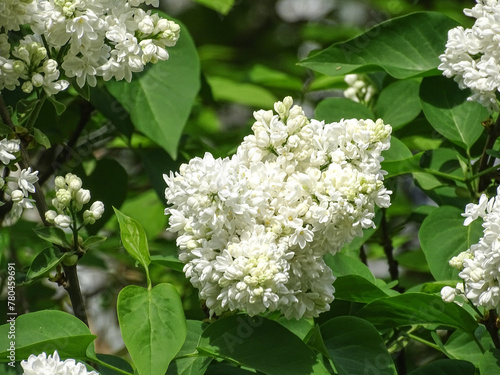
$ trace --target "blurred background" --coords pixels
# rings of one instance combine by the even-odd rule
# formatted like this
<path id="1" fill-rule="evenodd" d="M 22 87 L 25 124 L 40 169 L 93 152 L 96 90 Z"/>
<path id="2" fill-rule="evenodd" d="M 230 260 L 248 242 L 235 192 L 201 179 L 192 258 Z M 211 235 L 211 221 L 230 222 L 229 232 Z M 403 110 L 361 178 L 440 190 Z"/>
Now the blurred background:
<path id="1" fill-rule="evenodd" d="M 471 8 L 476 2 L 469 0 L 237 0 L 229 13 L 224 15 L 202 4 L 211 0 L 160 0 L 160 8 L 185 26 L 181 33 L 189 32 L 194 40 L 200 60 L 202 85 L 179 146 L 179 156 L 175 161 L 151 140 L 135 130 L 124 136 L 127 120 L 111 122 L 97 110 L 96 102 L 86 103 L 73 96 L 66 99 L 69 113 L 90 114 L 58 174 L 71 172 L 83 177 L 85 187 L 105 201 L 108 195 L 111 201 L 120 201 L 122 212 L 136 219 L 145 227 L 156 262 L 152 269 L 153 283 L 172 282 L 181 294 L 188 319 L 203 319 L 207 317 L 196 291 L 186 280 L 182 272 L 182 265 L 176 259 L 175 239 L 165 231 L 168 221 L 163 212 L 165 207 L 163 174 L 176 170 L 181 163 L 209 151 L 219 158 L 230 155 L 250 130 L 253 110 L 271 109 L 274 102 L 290 94 L 311 118 L 317 103 L 324 98 L 342 96 L 347 86 L 343 77 L 327 77 L 296 65 L 300 60 L 335 43 L 353 38 L 383 21 L 417 11 L 441 11 L 468 27 L 472 25 L 472 21 L 463 15 L 463 8 Z M 121 354 L 123 347 L 114 309 L 118 292 L 127 284 L 145 285 L 145 276 L 120 245 L 116 221 L 112 216 L 111 206 L 107 206 L 108 220 L 90 229 L 109 238 L 106 242 L 83 258 L 80 273 L 82 288 L 88 304 L 91 327 L 98 336 L 96 352 Z M 0 244 L 2 265 L 11 259 L 22 269 L 45 247 L 32 231 L 38 220 L 34 212 L 12 227 L 1 229 Z M 395 235 L 394 242 L 402 270 L 402 283 L 405 288 L 431 279 L 415 240 L 415 231 L 408 230 Z M 66 292 L 50 281 L 17 288 L 19 313 L 47 309 L 69 310 Z M 53 108 L 44 108 L 42 129 L 55 143 L 70 138 L 79 124 L 67 117 L 56 118 Z M 387 265 L 382 248 L 375 240 L 365 250 L 375 276 L 388 279 Z M 401 189 L 402 194 L 393 196 L 398 203 L 390 214 L 393 226 L 397 227 L 398 206 L 401 213 L 410 212 L 403 206 L 416 204 L 418 197 L 408 197 L 408 189 Z M 369 78 L 376 87 L 386 77 L 374 75 Z M 41 164 L 48 154 L 33 155 Z M 0 312 L 3 316 L 6 304 L 1 303 Z M 61 145 L 48 152 L 60 152 Z M 400 179 L 398 183 L 404 185 L 407 181 Z"/>

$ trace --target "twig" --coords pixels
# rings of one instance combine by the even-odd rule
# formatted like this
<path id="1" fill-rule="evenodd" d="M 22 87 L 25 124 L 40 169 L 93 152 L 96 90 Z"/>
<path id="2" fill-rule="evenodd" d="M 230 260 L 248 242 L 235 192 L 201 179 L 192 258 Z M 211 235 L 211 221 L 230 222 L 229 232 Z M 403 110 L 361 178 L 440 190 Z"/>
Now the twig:
<path id="1" fill-rule="evenodd" d="M 493 163 L 494 159 L 489 157 L 486 150 L 492 149 L 496 141 L 500 135 L 500 115 L 493 126 L 486 126 L 488 134 L 487 140 L 480 159 L 478 173 L 480 173 L 487 169 Z M 486 175 L 481 175 L 478 185 L 478 191 L 481 192 L 485 190 L 488 186 L 491 179 L 488 174 L 484 174 Z"/>
<path id="2" fill-rule="evenodd" d="M 500 349 L 499 329 L 497 325 L 498 316 L 495 310 L 493 309 L 491 310 L 490 310 L 484 322 L 485 325 L 487 330 L 490 335 L 495 346 L 495 348 Z"/>
<path id="3" fill-rule="evenodd" d="M 390 276 L 392 281 L 395 281 L 399 279 L 398 263 L 395 259 L 393 253 L 394 248 L 393 247 L 387 223 L 386 213 L 386 209 L 382 209 L 382 218 L 381 222 L 382 236 L 382 245 L 384 249 L 385 254 L 388 260 L 389 270 Z"/>
<path id="4" fill-rule="evenodd" d="M 64 266 L 64 270 L 66 279 L 65 288 L 69 294 L 75 316 L 77 317 L 88 326 L 88 321 L 78 279 L 76 266 Z M 39 183 L 34 183 L 35 189 L 33 196 L 37 210 L 43 223 L 47 227 L 51 225 L 45 220 L 45 213 L 48 209 L 46 202 Z M 15 132 L 15 128 L 2 96 L 0 94 L 0 115 L 5 124 L 7 124 Z M 20 167 L 24 169 L 28 168 L 29 162 L 29 158 L 25 142 L 22 138 L 20 144 L 21 159 L 19 162 Z M 60 248 L 62 252 L 67 250 Z M 35 121 L 30 119 L 30 123 Z"/>

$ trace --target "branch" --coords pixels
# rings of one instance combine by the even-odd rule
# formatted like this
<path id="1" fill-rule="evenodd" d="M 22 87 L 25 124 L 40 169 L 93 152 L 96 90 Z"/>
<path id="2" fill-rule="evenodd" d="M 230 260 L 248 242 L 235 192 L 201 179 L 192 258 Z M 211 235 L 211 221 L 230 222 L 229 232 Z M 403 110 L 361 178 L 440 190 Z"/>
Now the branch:
<path id="1" fill-rule="evenodd" d="M 386 213 L 386 209 L 383 208 L 382 211 L 381 230 L 382 228 L 382 245 L 384 249 L 385 254 L 388 260 L 389 270 L 390 276 L 392 281 L 399 280 L 399 275 L 398 262 L 395 260 L 393 252 L 394 250 L 392 243 L 392 239 L 391 239 L 387 222 Z M 393 288 L 399 292 L 401 288 L 397 285 Z"/>
<path id="2" fill-rule="evenodd" d="M 69 294 L 75 316 L 78 318 L 88 326 L 88 321 L 86 313 L 77 273 L 76 266 L 64 266 L 65 275 L 66 281 L 65 288 Z M 35 204 L 41 220 L 44 226 L 48 227 L 50 225 L 45 218 L 45 213 L 48 209 L 45 199 L 45 197 L 38 182 L 34 183 L 35 191 L 32 195 L 35 201 Z M 3 121 L 15 132 L 15 128 L 2 96 L 0 94 L 0 115 Z M 28 168 L 29 162 L 29 157 L 26 143 L 22 138 L 20 144 L 21 159 L 18 163 L 22 169 Z M 58 248 L 62 251 L 66 251 L 64 248 Z M 30 119 L 30 123 L 34 123 L 34 120 Z M 40 109 L 36 110 L 38 114 Z"/>
<path id="3" fill-rule="evenodd" d="M 485 125 L 487 130 L 488 134 L 487 140 L 480 159 L 479 164 L 478 174 L 480 174 L 488 168 L 491 164 L 494 159 L 490 159 L 489 155 L 487 153 L 487 149 L 492 149 L 496 141 L 500 135 L 500 115 L 493 126 L 489 126 Z M 478 186 L 478 191 L 481 192 L 485 190 L 488 186 L 491 180 L 488 173 L 483 175 L 481 175 Z"/>
<path id="4" fill-rule="evenodd" d="M 488 313 L 484 323 L 488 332 L 490 335 L 495 346 L 495 348 L 500 349 L 499 329 L 497 325 L 498 316 L 495 310 L 493 309 L 488 312 Z"/>

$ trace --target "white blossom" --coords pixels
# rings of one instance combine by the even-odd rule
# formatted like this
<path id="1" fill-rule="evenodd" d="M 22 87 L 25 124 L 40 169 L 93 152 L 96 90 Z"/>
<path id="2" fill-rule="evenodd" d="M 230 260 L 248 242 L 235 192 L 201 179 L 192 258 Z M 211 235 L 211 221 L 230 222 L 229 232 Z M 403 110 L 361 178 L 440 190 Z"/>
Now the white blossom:
<path id="1" fill-rule="evenodd" d="M 106 80 L 113 79 L 130 81 L 133 73 L 142 71 L 146 64 L 168 59 L 167 47 L 173 47 L 179 38 L 180 28 L 176 23 L 138 7 L 143 4 L 159 6 L 159 0 L 118 0 L 97 2 L 93 0 L 26 0 L 20 1 L 8 0 L 0 3 L 0 27 L 4 27 L 5 33 L 0 34 L 0 91 L 4 89 L 14 90 L 19 85 L 26 94 L 40 87 L 50 96 L 66 89 L 70 85 L 67 80 L 59 78 L 63 76 L 74 78 L 81 88 L 86 84 L 96 87 L 97 77 L 101 76 Z M 28 25 L 32 33 L 27 34 L 20 42 L 10 41 L 6 32 L 10 30 L 19 30 L 21 25 Z"/>
<path id="2" fill-rule="evenodd" d="M 450 265 L 460 269 L 459 277 L 464 281 L 457 284 L 456 288 L 475 306 L 481 306 L 488 310 L 495 309 L 500 312 L 500 220 L 500 187 L 498 187 L 496 196 L 488 200 L 484 193 L 481 197 L 478 204 L 468 204 L 463 215 L 466 219 L 463 225 L 468 225 L 474 220 L 480 217 L 483 219 L 483 236 L 478 243 L 472 245 L 467 251 L 463 252 L 450 260 Z M 441 295 L 448 295 L 447 291 L 443 291 Z"/>
<path id="3" fill-rule="evenodd" d="M 6 138 L 0 140 L 0 161 L 2 161 L 2 163 L 6 165 L 16 159 L 15 153 L 19 152 L 20 148 L 20 141 L 19 139 L 15 139 L 9 140 Z"/>
<path id="4" fill-rule="evenodd" d="M 451 29 L 448 33 L 448 39 L 444 54 L 440 55 L 441 63 L 438 68 L 443 71 L 444 76 L 455 79 L 461 89 L 470 88 L 473 94 L 467 99 L 480 103 L 491 111 L 496 111 L 500 109 L 495 93 L 500 90 L 500 51 L 499 47 L 500 37 L 500 4 L 498 0 L 477 0 L 477 4 L 471 9 L 465 9 L 464 14 L 477 19 L 471 29 L 465 29 L 461 26 Z"/>
<path id="5" fill-rule="evenodd" d="M 261 110 L 254 113 L 253 134 L 246 137 L 231 158 L 216 159 L 209 153 L 180 166 L 179 172 L 164 176 L 167 186 L 165 194 L 169 207 L 165 212 L 169 216 L 170 231 L 178 233 L 177 244 L 180 250 L 179 259 L 185 263 L 184 272 L 200 293 L 211 313 L 220 314 L 225 311 L 241 309 L 252 315 L 265 311 L 281 311 L 289 318 L 313 317 L 328 309 L 334 297 L 333 275 L 322 259 L 327 252 L 334 254 L 355 237 L 362 235 L 362 229 L 374 227 L 373 221 L 375 206 L 386 207 L 390 206 L 389 191 L 384 189 L 381 152 L 389 148 L 391 128 L 380 121 L 351 119 L 329 124 L 315 120 L 308 120 L 299 106 L 293 106 L 292 98 L 288 97 L 274 106 L 276 112 Z"/>
<path id="6" fill-rule="evenodd" d="M 60 360 L 58 352 L 56 350 L 52 355 L 46 356 L 48 355 L 44 352 L 37 356 L 32 354 L 28 359 L 21 362 L 21 365 L 24 371 L 22 375 L 100 375 L 94 371 L 88 371 L 83 363 L 79 363 L 72 359 L 67 359 L 64 361 Z"/>
<path id="7" fill-rule="evenodd" d="M 94 224 L 96 220 L 100 219 L 102 216 L 104 212 L 104 204 L 100 201 L 96 201 L 91 205 L 90 209 L 85 211 L 83 215 L 84 223 L 85 224 Z"/>
<path id="8" fill-rule="evenodd" d="M 28 169 L 25 169 L 21 170 L 18 180 L 18 183 L 19 187 L 23 192 L 26 197 L 28 197 L 29 193 L 33 193 L 35 192 L 35 188 L 34 184 L 38 181 L 38 171 L 33 171 L 33 173 L 30 166 Z"/>

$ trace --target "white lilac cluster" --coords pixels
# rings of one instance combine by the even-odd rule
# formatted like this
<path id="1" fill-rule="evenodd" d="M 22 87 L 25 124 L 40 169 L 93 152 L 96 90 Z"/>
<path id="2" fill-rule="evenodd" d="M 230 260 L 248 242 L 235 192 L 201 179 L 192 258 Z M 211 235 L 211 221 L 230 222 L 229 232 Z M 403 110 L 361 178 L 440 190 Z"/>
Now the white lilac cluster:
<path id="1" fill-rule="evenodd" d="M 361 75 L 355 74 L 348 74 L 344 77 L 344 81 L 350 86 L 344 91 L 344 97 L 351 100 L 355 102 L 359 102 L 367 104 L 372 100 L 376 92 L 376 88 Z"/>
<path id="2" fill-rule="evenodd" d="M 5 225 L 10 225 L 16 222 L 21 216 L 24 210 L 34 208 L 34 200 L 30 198 L 30 194 L 35 193 L 35 188 L 34 184 L 38 181 L 38 171 L 32 171 L 30 167 L 17 172 L 16 176 L 11 176 L 6 174 L 3 168 L 3 174 L 7 177 L 0 177 L 0 191 L 2 191 L 3 199 L 0 199 L 0 206 L 4 205 L 9 197 L 12 202 L 12 207 L 3 223 Z M 0 160 L 6 168 L 18 169 L 14 165 L 20 150 L 20 141 L 17 139 L 9 139 L 5 138 L 0 140 Z"/>
<path id="3" fill-rule="evenodd" d="M 29 93 L 35 88 L 41 87 L 49 96 L 66 89 L 69 83 L 66 79 L 58 79 L 63 75 L 70 78 L 75 77 L 78 86 L 82 87 L 87 83 L 91 86 L 96 86 L 98 76 L 102 76 L 105 81 L 112 79 L 131 81 L 132 73 L 142 71 L 146 64 L 168 59 L 169 55 L 166 48 L 175 45 L 179 37 L 180 27 L 174 22 L 139 8 L 142 3 L 158 6 L 158 0 L 8 0 L 0 3 L 0 91 L 5 88 L 11 90 L 21 85 L 23 91 Z M 10 41 L 7 33 L 11 30 L 19 30 L 23 24 L 28 24 L 33 33 L 26 36 L 18 42 Z"/>
<path id="4" fill-rule="evenodd" d="M 445 53 L 440 56 L 441 62 L 438 68 L 443 71 L 443 75 L 449 78 L 453 77 L 461 89 L 470 88 L 473 95 L 468 99 L 480 103 L 491 111 L 496 111 L 500 109 L 496 96 L 497 91 L 500 91 L 500 2 L 496 0 L 477 0 L 477 4 L 471 9 L 465 9 L 464 13 L 468 16 L 476 18 L 475 24 L 469 29 L 465 29 L 461 26 L 451 29 L 448 33 L 448 38 Z"/>
<path id="5" fill-rule="evenodd" d="M 480 241 L 450 260 L 449 265 L 460 270 L 459 276 L 463 279 L 455 288 L 449 287 L 442 288 L 441 295 L 444 301 L 450 302 L 454 301 L 456 296 L 464 297 L 476 306 L 481 306 L 489 310 L 496 309 L 500 314 L 500 190 L 500 186 L 497 190 L 497 196 L 489 199 L 483 193 L 478 204 L 468 204 L 463 215 L 465 218 L 464 225 L 468 225 L 479 217 L 483 219 L 484 234 Z"/>
<path id="6" fill-rule="evenodd" d="M 250 315 L 279 310 L 288 318 L 313 317 L 328 309 L 334 298 L 333 275 L 323 260 L 324 254 L 338 252 L 345 243 L 362 234 L 362 229 L 375 226 L 373 221 L 375 206 L 386 207 L 390 205 L 390 192 L 384 188 L 381 151 L 389 149 L 391 128 L 379 121 L 350 119 L 328 124 L 315 120 L 308 121 L 301 107 L 293 105 L 292 98 L 288 97 L 274 106 L 276 112 L 261 110 L 254 113 L 253 135 L 246 136 L 232 158 L 216 159 L 208 153 L 181 166 L 179 172 L 164 176 L 167 186 L 165 193 L 169 208 L 164 212 L 169 216 L 170 231 L 178 233 L 177 244 L 180 250 L 180 260 L 185 263 L 184 272 L 196 288 L 212 314 L 218 315 L 227 310 L 244 310 Z"/>
<path id="7" fill-rule="evenodd" d="M 66 359 L 65 361 L 61 361 L 58 353 L 56 350 L 52 355 L 47 356 L 45 352 L 37 356 L 31 354 L 28 360 L 21 361 L 21 365 L 24 371 L 22 375 L 100 375 L 95 371 L 88 371 L 86 367 L 83 363 L 78 363 L 73 359 Z"/>
<path id="8" fill-rule="evenodd" d="M 91 198 L 90 191 L 82 188 L 82 180 L 74 174 L 69 173 L 64 177 L 59 175 L 55 179 L 55 185 L 56 197 L 52 199 L 52 204 L 56 210 L 49 210 L 45 213 L 45 217 L 48 222 L 62 228 L 68 228 L 72 226 L 77 229 L 75 225 L 74 220 L 76 213 L 80 212 L 85 204 L 89 203 Z M 104 212 L 104 204 L 100 201 L 95 201 L 89 208 L 83 212 L 83 225 L 94 224 L 97 220 L 101 218 Z"/>

